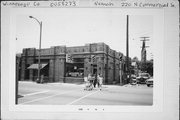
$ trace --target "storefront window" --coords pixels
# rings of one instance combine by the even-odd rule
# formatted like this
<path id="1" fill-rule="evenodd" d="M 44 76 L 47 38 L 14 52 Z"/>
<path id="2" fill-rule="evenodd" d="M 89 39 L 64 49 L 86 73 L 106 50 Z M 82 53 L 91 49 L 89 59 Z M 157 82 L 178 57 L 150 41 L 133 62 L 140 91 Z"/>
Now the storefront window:
<path id="1" fill-rule="evenodd" d="M 84 59 L 80 58 L 73 58 L 73 62 L 71 63 L 66 63 L 66 77 L 76 77 L 83 78 L 84 76 Z"/>

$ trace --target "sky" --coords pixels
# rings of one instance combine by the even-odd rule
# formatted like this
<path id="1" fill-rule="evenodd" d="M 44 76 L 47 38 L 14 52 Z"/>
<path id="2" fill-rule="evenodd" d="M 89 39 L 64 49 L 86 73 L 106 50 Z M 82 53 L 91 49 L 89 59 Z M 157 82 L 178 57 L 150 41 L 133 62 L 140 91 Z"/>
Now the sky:
<path id="1" fill-rule="evenodd" d="M 17 14 L 16 19 L 16 39 L 17 37 L 16 46 L 16 53 L 22 53 L 22 48 L 39 48 L 39 41 L 40 31 L 38 22 L 35 20 L 28 17 L 32 16 L 36 18 L 40 21 L 42 21 L 42 48 L 49 48 L 52 46 L 57 46 L 66 45 L 67 47 L 72 46 L 82 46 L 88 43 L 92 43 L 103 42 L 111 47 L 110 48 L 126 55 L 126 29 L 127 15 L 121 13 L 120 9 L 99 9 L 101 8 L 95 9 L 82 8 L 74 9 L 62 9 L 46 9 L 39 11 L 35 8 L 33 12 L 28 12 L 21 14 Z M 149 37 L 150 40 L 146 42 L 146 45 L 150 47 L 147 48 L 147 60 L 153 57 L 152 46 L 153 48 L 153 16 L 143 15 L 129 15 L 129 56 L 133 58 L 136 56 L 140 60 L 142 42 L 140 37 Z"/>

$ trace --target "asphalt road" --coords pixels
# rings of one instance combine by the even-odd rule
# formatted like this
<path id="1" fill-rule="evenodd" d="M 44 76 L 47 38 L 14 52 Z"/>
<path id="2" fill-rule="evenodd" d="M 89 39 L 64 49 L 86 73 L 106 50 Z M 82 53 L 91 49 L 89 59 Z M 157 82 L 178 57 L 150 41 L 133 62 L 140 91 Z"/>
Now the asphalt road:
<path id="1" fill-rule="evenodd" d="M 74 84 L 62 83 L 54 83 L 38 84 L 34 82 L 19 82 L 18 93 L 18 104 L 29 105 L 148 105 L 148 106 L 153 104 L 153 87 L 148 87 L 144 85 L 136 86 L 130 86 L 104 85 L 102 89 L 103 90 L 99 90 L 98 88 L 93 89 L 92 91 L 88 91 L 84 90 L 84 86 L 83 84 L 79 85 Z"/>

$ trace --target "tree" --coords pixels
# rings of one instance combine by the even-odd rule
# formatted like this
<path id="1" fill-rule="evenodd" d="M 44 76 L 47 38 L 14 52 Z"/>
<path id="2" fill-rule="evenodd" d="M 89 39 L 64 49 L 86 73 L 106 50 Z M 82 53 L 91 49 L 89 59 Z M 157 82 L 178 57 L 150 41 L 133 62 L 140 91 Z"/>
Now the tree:
<path id="1" fill-rule="evenodd" d="M 149 73 L 152 77 L 153 75 L 153 60 L 149 60 L 151 61 L 141 62 L 141 71 Z"/>
<path id="2" fill-rule="evenodd" d="M 132 63 L 130 68 L 131 72 L 131 74 L 133 74 L 137 75 L 139 70 L 139 63 L 140 63 L 137 57 L 136 56 L 134 57 L 133 58 L 131 62 Z"/>
<path id="3" fill-rule="evenodd" d="M 139 61 L 137 57 L 136 56 L 131 60 L 134 62 L 138 62 Z"/>

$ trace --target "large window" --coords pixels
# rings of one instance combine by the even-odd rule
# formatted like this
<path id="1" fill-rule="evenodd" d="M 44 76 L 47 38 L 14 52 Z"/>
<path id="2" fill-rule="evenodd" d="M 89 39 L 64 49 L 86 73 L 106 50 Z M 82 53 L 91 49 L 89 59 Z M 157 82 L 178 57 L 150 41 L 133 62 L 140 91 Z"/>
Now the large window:
<path id="1" fill-rule="evenodd" d="M 71 63 L 67 62 L 66 63 L 66 77 L 84 77 L 84 59 L 82 58 L 73 58 L 73 61 Z"/>

